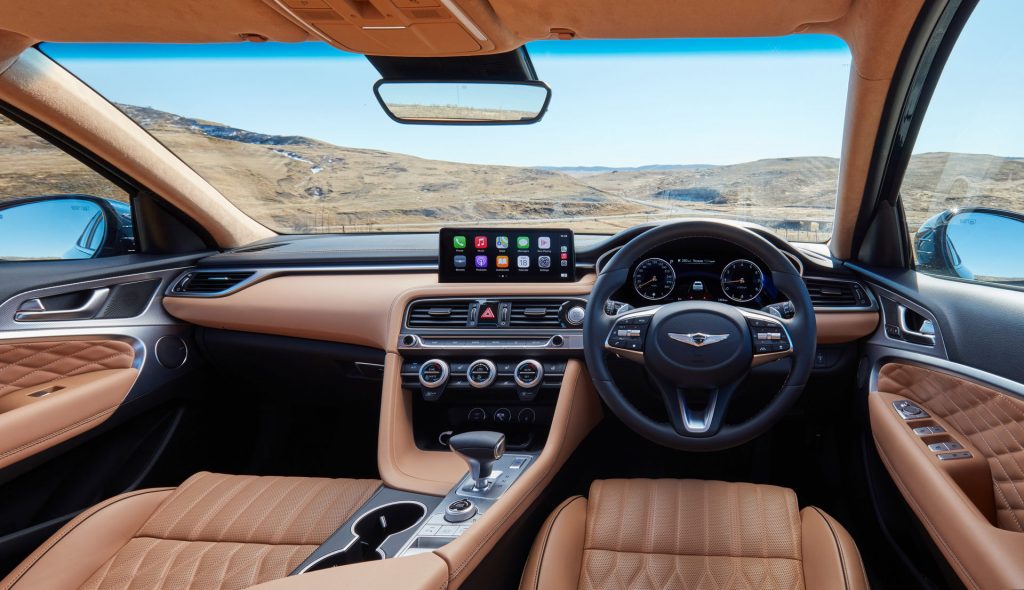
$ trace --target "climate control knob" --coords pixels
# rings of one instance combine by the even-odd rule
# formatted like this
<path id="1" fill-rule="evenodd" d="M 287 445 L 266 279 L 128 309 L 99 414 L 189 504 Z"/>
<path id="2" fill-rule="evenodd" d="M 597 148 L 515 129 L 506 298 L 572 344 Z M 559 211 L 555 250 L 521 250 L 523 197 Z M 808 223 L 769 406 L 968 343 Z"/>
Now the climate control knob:
<path id="1" fill-rule="evenodd" d="M 493 384 L 497 375 L 497 369 L 495 365 L 492 361 L 485 359 L 480 359 L 471 363 L 467 369 L 466 376 L 470 385 L 475 388 L 486 388 Z"/>
<path id="2" fill-rule="evenodd" d="M 428 389 L 436 389 L 444 386 L 447 382 L 450 372 L 448 364 L 444 361 L 439 359 L 432 359 L 423 363 L 420 367 L 418 374 L 419 382 L 422 387 Z"/>
<path id="3" fill-rule="evenodd" d="M 541 363 L 532 359 L 528 359 L 519 363 L 515 368 L 513 374 L 514 380 L 517 385 L 524 389 L 532 389 L 540 385 L 543 380 L 543 367 Z"/>

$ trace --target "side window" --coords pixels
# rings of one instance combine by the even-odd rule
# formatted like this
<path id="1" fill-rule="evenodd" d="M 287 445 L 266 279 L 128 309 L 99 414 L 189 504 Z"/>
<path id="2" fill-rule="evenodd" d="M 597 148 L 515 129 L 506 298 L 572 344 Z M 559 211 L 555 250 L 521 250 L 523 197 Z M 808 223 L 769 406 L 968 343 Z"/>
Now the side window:
<path id="1" fill-rule="evenodd" d="M 988 0 L 979 3 L 954 47 L 937 86 L 920 132 L 900 191 L 918 270 L 931 274 L 1024 287 L 1024 101 L 1024 38 L 1018 31 L 1024 24 L 1024 4 L 1017 0 Z"/>
<path id="2" fill-rule="evenodd" d="M 63 151 L 0 113 L 0 261 L 83 259 L 116 255 L 136 251 L 131 208 L 125 191 Z"/>

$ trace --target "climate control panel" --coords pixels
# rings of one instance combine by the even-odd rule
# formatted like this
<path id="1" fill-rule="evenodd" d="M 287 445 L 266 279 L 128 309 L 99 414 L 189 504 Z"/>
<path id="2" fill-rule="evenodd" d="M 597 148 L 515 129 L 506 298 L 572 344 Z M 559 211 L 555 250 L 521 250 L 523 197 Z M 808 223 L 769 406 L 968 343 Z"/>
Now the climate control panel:
<path id="1" fill-rule="evenodd" d="M 533 401 L 544 389 L 557 390 L 566 367 L 566 360 L 510 359 L 448 359 L 434 358 L 426 360 L 406 360 L 402 366 L 403 386 L 408 389 L 418 390 L 424 401 L 433 402 L 446 398 L 456 399 L 477 390 L 484 390 L 495 394 L 512 393 L 521 402 Z"/>

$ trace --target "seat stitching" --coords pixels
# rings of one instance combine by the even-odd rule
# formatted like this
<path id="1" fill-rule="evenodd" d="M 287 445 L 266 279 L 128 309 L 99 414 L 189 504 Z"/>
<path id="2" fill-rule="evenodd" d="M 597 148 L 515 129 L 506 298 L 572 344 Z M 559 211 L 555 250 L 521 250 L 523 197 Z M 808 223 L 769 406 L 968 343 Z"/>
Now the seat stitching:
<path id="1" fill-rule="evenodd" d="M 812 507 L 812 508 L 826 524 L 833 538 L 839 556 L 841 569 L 843 574 L 844 582 L 844 587 L 848 589 L 850 588 L 845 555 L 838 535 L 828 518 L 821 510 L 816 507 Z"/>
<path id="2" fill-rule="evenodd" d="M 65 538 L 72 532 L 89 519 L 104 510 L 117 503 L 148 493 L 156 493 L 169 491 L 175 488 L 156 488 L 138 491 L 122 497 L 109 500 L 105 504 L 97 505 L 92 513 L 84 512 L 78 516 L 82 519 L 59 536 L 55 536 L 48 540 L 43 546 L 45 548 L 39 556 L 26 566 L 6 588 L 9 589 L 14 587 L 56 544 Z"/>
<path id="3" fill-rule="evenodd" d="M 801 562 L 802 560 L 798 558 L 782 556 L 774 556 L 764 557 L 745 555 L 719 554 L 711 555 L 696 553 L 675 553 L 635 551 L 616 549 L 588 548 L 587 551 L 600 551 L 620 554 L 639 555 L 649 555 L 671 557 L 702 557 L 706 559 L 715 558 L 738 559 L 769 560 L 784 560 L 788 561 Z"/>

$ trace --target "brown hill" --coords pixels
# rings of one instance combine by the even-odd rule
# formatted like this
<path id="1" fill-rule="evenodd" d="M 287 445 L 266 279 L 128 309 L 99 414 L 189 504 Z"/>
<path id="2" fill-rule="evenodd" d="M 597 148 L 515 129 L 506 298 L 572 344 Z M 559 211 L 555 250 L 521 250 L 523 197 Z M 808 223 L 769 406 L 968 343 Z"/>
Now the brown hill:
<path id="1" fill-rule="evenodd" d="M 646 221 L 698 214 L 736 217 L 766 224 L 791 239 L 826 239 L 830 230 L 839 160 L 825 157 L 776 158 L 731 165 L 656 166 L 624 169 L 494 166 L 432 160 L 397 153 L 337 146 L 305 137 L 268 135 L 142 107 L 119 106 L 251 216 L 277 230 L 287 232 L 366 231 L 431 231 L 442 225 L 500 225 L 512 223 L 536 225 L 570 225 L 580 231 L 607 232 Z M 904 189 L 908 217 L 913 227 L 943 208 L 976 204 L 982 195 L 987 205 L 1024 211 L 1024 160 L 983 155 L 932 153 L 914 156 Z M 83 192 L 124 199 L 89 170 L 16 125 L 0 117 L 0 199 L 49 193 Z"/>

